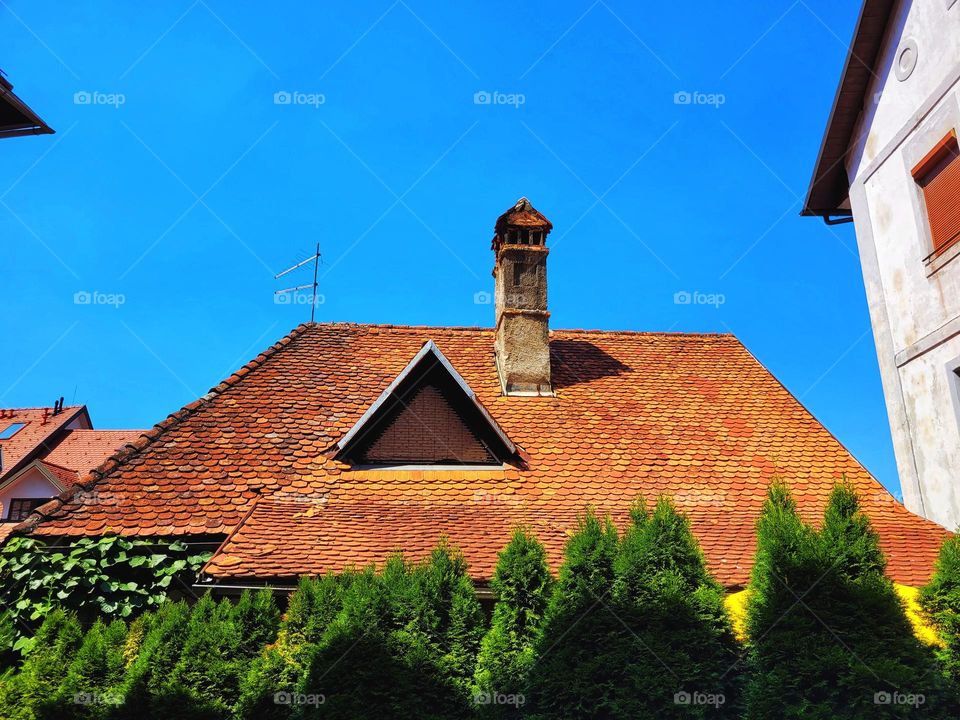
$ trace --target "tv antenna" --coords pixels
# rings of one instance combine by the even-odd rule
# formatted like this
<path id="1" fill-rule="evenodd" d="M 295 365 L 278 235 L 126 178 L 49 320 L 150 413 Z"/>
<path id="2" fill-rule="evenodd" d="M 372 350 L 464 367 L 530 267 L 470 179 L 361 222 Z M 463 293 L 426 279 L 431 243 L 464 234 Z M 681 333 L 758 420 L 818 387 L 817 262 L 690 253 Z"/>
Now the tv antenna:
<path id="1" fill-rule="evenodd" d="M 318 268 L 322 258 L 320 251 L 320 245 L 318 242 L 314 254 L 302 261 L 276 275 L 274 279 L 279 279 L 285 275 L 306 265 L 313 261 L 314 267 L 314 274 L 312 283 L 295 286 L 275 291 L 275 296 L 279 296 L 287 293 L 297 292 L 311 287 L 310 318 L 310 322 L 314 323 L 315 310 L 317 302 L 318 274 Z"/>

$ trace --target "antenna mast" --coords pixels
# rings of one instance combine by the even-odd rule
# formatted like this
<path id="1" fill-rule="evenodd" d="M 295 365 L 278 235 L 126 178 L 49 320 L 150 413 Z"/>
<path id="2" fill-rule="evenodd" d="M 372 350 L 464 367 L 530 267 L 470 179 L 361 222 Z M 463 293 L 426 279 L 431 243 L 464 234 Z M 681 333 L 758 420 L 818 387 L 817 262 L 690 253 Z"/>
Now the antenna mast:
<path id="1" fill-rule="evenodd" d="M 314 274 L 312 284 L 305 284 L 291 287 L 275 291 L 275 296 L 298 291 L 311 287 L 310 318 L 310 322 L 314 323 L 315 311 L 317 300 L 318 276 L 318 268 L 322 258 L 320 251 L 320 245 L 318 241 L 314 254 L 306 259 L 283 271 L 275 276 L 275 280 L 313 261 L 314 267 Z"/>

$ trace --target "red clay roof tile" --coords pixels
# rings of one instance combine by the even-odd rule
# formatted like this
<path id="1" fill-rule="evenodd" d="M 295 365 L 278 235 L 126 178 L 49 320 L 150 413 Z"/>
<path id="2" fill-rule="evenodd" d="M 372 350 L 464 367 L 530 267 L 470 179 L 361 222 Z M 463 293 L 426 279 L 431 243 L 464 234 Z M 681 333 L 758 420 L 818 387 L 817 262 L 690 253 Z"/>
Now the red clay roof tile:
<path id="1" fill-rule="evenodd" d="M 41 535 L 90 535 L 106 528 L 130 535 L 234 534 L 206 570 L 214 577 L 276 577 L 380 560 L 395 546 L 419 553 L 443 532 L 464 549 L 476 577 L 487 577 L 513 523 L 526 522 L 544 530 L 551 557 L 557 560 L 562 536 L 588 504 L 623 521 L 634 498 L 670 494 L 689 513 L 712 570 L 728 587 L 746 583 L 753 552 L 753 526 L 770 480 L 778 475 L 790 485 L 809 520 L 819 518 L 834 482 L 845 476 L 858 490 L 889 557 L 889 575 L 898 582 L 915 585 L 926 580 L 945 530 L 906 511 L 733 336 L 560 330 L 551 332 L 552 376 L 556 398 L 503 397 L 492 357 L 494 333 L 488 329 L 319 324 L 301 326 L 200 400 L 168 417 L 139 442 L 82 479 L 86 491 L 21 526 Z M 359 471 L 330 458 L 327 453 L 429 339 L 436 343 L 508 436 L 528 454 L 527 466 L 487 470 Z M 243 526 L 236 528 L 258 498 L 262 498 Z M 260 551 L 267 542 L 277 545 L 269 554 Z M 379 531 L 371 517 L 386 518 Z"/>

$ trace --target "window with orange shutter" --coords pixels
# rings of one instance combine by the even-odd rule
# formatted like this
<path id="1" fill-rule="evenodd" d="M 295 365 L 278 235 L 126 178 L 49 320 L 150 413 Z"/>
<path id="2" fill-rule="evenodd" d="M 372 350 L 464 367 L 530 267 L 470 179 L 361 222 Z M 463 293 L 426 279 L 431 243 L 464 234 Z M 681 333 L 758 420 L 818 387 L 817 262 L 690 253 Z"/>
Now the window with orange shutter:
<path id="1" fill-rule="evenodd" d="M 955 130 L 941 140 L 913 170 L 912 174 L 922 191 L 928 219 L 933 250 L 928 259 L 935 257 L 960 240 L 960 151 Z"/>

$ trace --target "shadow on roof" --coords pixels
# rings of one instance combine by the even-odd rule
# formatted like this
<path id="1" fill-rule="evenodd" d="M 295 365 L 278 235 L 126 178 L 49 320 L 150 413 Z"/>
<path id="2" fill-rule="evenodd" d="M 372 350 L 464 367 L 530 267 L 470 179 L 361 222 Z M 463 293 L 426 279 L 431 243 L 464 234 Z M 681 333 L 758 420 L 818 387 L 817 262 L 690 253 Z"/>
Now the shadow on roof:
<path id="1" fill-rule="evenodd" d="M 551 380 L 554 388 L 563 388 L 589 382 L 603 378 L 615 376 L 632 371 L 631 367 L 627 366 L 598 347 L 591 342 L 579 340 L 559 340 L 555 339 L 550 342 L 551 360 Z"/>

